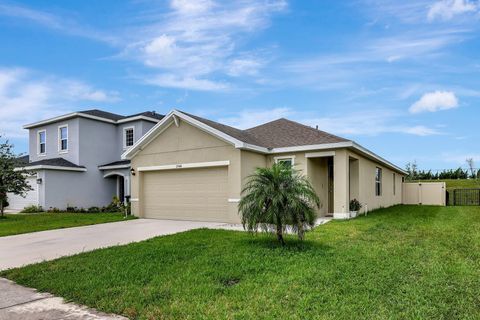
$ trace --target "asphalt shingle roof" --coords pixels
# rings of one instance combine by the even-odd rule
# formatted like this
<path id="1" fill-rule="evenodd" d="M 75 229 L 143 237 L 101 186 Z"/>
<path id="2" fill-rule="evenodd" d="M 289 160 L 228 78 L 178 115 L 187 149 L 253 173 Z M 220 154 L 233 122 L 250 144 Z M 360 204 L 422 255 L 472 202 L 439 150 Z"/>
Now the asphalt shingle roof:
<path id="1" fill-rule="evenodd" d="M 322 144 L 345 142 L 350 141 L 348 140 L 320 130 L 283 118 L 260 125 L 246 130 L 242 130 L 190 114 L 180 111 L 192 118 L 205 124 L 226 134 L 243 142 L 267 148 L 274 148 L 298 146 Z"/>
<path id="2" fill-rule="evenodd" d="M 263 143 L 271 148 L 287 147 L 309 145 L 324 144 L 344 142 L 350 141 L 338 136 L 286 119 L 283 118 L 270 122 L 245 130 L 247 132 L 255 137 Z"/>
<path id="3" fill-rule="evenodd" d="M 111 166 L 124 165 L 130 165 L 131 161 L 129 160 L 119 160 L 121 161 L 117 161 L 105 164 L 98 166 L 99 167 Z"/>
<path id="4" fill-rule="evenodd" d="M 148 111 L 130 115 L 126 116 L 121 115 L 104 111 L 96 109 L 93 109 L 89 110 L 80 111 L 77 113 L 81 113 L 90 115 L 107 119 L 115 121 L 117 121 L 134 117 L 139 116 L 144 116 L 159 120 L 160 120 L 165 116 L 160 114 L 159 114 L 154 111 Z"/>
<path id="5" fill-rule="evenodd" d="M 261 141 L 257 140 L 254 136 L 248 133 L 247 131 L 238 129 L 230 126 L 226 125 L 210 120 L 203 118 L 181 111 L 179 111 L 186 115 L 211 127 L 220 131 L 230 136 L 243 142 L 259 146 L 267 147 L 267 145 L 264 145 Z"/>
<path id="6" fill-rule="evenodd" d="M 28 164 L 29 162 L 29 155 L 25 155 L 16 158 L 16 166 L 18 167 L 22 167 Z"/>
<path id="7" fill-rule="evenodd" d="M 86 110 L 77 112 L 79 113 L 86 114 L 90 115 L 116 121 L 120 120 L 126 117 L 124 116 L 96 109 L 91 109 L 93 110 Z"/>
<path id="8" fill-rule="evenodd" d="M 84 166 L 80 166 L 62 158 L 50 158 L 52 159 L 47 159 L 31 162 L 26 164 L 26 166 L 33 166 L 42 165 L 57 166 L 63 167 L 78 168 L 85 168 Z"/>

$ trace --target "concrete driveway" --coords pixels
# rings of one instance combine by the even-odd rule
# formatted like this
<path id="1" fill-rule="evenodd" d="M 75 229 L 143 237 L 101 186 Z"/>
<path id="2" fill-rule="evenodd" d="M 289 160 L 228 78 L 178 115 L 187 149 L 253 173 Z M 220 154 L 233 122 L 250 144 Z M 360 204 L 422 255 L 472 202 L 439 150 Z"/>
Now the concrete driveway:
<path id="1" fill-rule="evenodd" d="M 4 237 L 0 237 L 0 270 L 18 267 L 47 260 L 51 260 L 63 256 L 71 255 L 91 250 L 136 242 L 162 235 L 167 235 L 199 228 L 218 228 L 240 230 L 238 226 L 230 225 L 223 223 L 145 219 L 136 219 L 127 221 L 99 224 L 95 225 L 45 231 Z"/>

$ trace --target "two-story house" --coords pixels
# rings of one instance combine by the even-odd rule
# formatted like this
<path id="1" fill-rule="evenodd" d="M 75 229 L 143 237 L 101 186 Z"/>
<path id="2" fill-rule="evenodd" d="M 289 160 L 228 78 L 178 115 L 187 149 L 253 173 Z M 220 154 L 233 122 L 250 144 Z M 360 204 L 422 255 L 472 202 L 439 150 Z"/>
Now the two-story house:
<path id="1" fill-rule="evenodd" d="M 29 130 L 29 155 L 24 164 L 25 168 L 35 173 L 28 179 L 33 190 L 29 192 L 25 198 L 13 195 L 9 197 L 10 209 L 20 210 L 29 205 L 39 205 L 45 209 L 54 208 L 64 209 L 68 206 L 74 206 L 86 208 L 93 206 L 104 206 L 111 202 L 113 196 L 118 196 L 122 201 L 125 196 L 130 194 L 130 161 L 121 159 L 121 155 L 164 117 L 154 112 L 147 112 L 126 116 L 98 110 L 86 110 L 72 113 L 26 125 L 23 127 Z"/>

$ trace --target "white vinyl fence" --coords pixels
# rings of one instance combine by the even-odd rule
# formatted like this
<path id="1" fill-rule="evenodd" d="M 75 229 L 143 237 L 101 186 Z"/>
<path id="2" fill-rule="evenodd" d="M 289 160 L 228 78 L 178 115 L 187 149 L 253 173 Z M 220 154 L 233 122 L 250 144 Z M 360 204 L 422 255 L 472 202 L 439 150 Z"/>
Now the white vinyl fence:
<path id="1" fill-rule="evenodd" d="M 410 183 L 403 183 L 403 204 L 435 205 L 446 206 L 446 186 L 445 182 L 414 182 Z"/>

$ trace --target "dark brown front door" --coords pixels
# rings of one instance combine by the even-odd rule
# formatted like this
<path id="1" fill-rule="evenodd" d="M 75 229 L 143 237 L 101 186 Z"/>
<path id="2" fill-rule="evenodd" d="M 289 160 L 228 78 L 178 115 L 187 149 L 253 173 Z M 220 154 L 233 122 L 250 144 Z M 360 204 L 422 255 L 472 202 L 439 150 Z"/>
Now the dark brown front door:
<path id="1" fill-rule="evenodd" d="M 334 209 L 334 169 L 333 158 L 329 156 L 328 161 L 328 213 L 333 213 Z"/>

